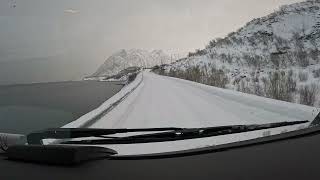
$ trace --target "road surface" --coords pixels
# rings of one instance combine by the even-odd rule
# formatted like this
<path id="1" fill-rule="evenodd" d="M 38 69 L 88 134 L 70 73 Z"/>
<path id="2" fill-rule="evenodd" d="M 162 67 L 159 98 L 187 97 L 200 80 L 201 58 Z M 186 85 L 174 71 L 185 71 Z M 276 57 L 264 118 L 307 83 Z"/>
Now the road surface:
<path id="1" fill-rule="evenodd" d="M 241 93 L 202 85 L 192 82 L 158 75 L 148 72 L 144 72 L 143 77 L 143 82 L 140 86 L 112 111 L 92 126 L 95 128 L 134 128 L 173 127 L 201 127 L 225 125 L 263 123 L 312 119 L 315 115 L 311 112 L 314 108 L 257 97 Z"/>

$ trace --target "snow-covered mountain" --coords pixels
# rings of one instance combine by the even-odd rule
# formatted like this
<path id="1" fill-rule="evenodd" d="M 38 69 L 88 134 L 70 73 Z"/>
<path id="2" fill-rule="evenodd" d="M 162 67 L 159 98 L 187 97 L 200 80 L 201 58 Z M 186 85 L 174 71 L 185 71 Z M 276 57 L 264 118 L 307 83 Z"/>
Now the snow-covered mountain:
<path id="1" fill-rule="evenodd" d="M 198 64 L 201 62 L 205 63 L 220 60 L 220 61 L 239 66 L 261 67 L 266 66 L 283 67 L 295 65 L 304 67 L 318 62 L 320 39 L 320 0 L 308 0 L 310 1 L 283 6 L 273 13 L 264 17 L 255 19 L 248 23 L 242 28 L 235 32 L 230 33 L 227 37 L 212 40 L 204 50 L 199 50 L 194 53 L 190 53 L 188 59 L 175 64 L 178 66 L 188 61 L 194 61 Z"/>
<path id="2" fill-rule="evenodd" d="M 224 72 L 228 80 L 227 88 L 237 90 L 248 89 L 244 92 L 255 93 L 254 87 L 262 88 L 268 80 L 272 78 L 271 74 L 277 71 L 283 74 L 290 74 L 297 86 L 309 84 L 320 84 L 320 0 L 308 0 L 308 1 L 287 5 L 281 7 L 273 13 L 264 17 L 258 18 L 251 21 L 237 31 L 231 33 L 224 38 L 220 38 L 210 41 L 206 48 L 189 54 L 187 58 L 178 61 L 170 65 L 165 67 L 165 72 L 169 73 L 171 70 L 171 75 L 176 76 L 182 71 L 196 67 L 202 72 L 198 74 L 207 74 L 219 72 Z M 267 96 L 265 91 L 262 95 Z M 212 68 L 219 70 L 219 71 L 212 70 Z M 195 69 L 193 73 L 198 73 Z M 244 85 L 247 87 L 239 87 Z M 295 89 L 298 91 L 299 87 Z"/>
<path id="3" fill-rule="evenodd" d="M 130 67 L 147 67 L 147 68 L 162 64 L 171 63 L 171 57 L 165 53 L 161 50 L 154 50 L 150 52 L 150 51 L 140 49 L 136 49 L 126 50 L 122 49 L 109 57 L 102 66 L 98 67 L 100 68 L 91 76 L 97 77 L 98 76 L 111 76 L 116 74 L 120 72 L 120 71 Z"/>

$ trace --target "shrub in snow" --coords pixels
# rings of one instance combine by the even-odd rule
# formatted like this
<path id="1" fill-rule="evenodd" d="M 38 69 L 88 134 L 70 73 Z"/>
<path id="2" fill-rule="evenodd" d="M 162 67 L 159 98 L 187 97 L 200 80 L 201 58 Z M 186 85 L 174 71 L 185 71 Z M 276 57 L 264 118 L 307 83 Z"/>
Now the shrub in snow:
<path id="1" fill-rule="evenodd" d="M 300 99 L 300 104 L 308 105 L 310 106 L 314 106 L 316 102 L 316 98 L 317 94 L 319 91 L 319 86 L 315 84 L 310 84 L 312 85 L 307 85 L 301 86 L 299 91 Z"/>
<path id="2" fill-rule="evenodd" d="M 206 66 L 203 68 L 198 67 L 200 66 L 189 66 L 184 70 L 178 70 L 171 68 L 167 74 L 164 70 L 160 74 L 179 78 L 188 80 L 196 82 L 213 86 L 222 88 L 226 88 L 226 86 L 229 82 L 229 80 L 227 76 L 223 70 L 219 69 L 219 70 L 214 67 L 216 66 Z"/>
<path id="3" fill-rule="evenodd" d="M 287 80 L 286 78 L 287 82 L 288 88 L 291 93 L 295 93 L 296 91 L 297 83 L 294 77 L 294 75 L 293 70 L 289 70 L 288 73 Z"/>
<path id="4" fill-rule="evenodd" d="M 266 96 L 270 98 L 284 101 L 291 102 L 293 101 L 293 97 L 292 92 L 293 88 L 295 88 L 295 82 L 288 74 L 288 77 L 284 71 L 280 72 L 276 71 L 269 75 L 269 79 L 266 83 L 265 89 L 266 95 Z"/>
<path id="5" fill-rule="evenodd" d="M 300 81 L 302 82 L 306 82 L 308 79 L 308 74 L 303 72 L 299 72 L 298 76 Z"/>
<path id="6" fill-rule="evenodd" d="M 315 44 L 314 43 L 315 49 L 311 50 L 309 54 L 309 55 L 314 62 L 319 62 L 319 58 L 320 52 L 317 48 L 317 45 Z"/>
<path id="7" fill-rule="evenodd" d="M 242 79 L 238 85 L 237 88 L 238 91 L 245 93 L 251 94 L 252 93 L 249 85 L 249 82 L 243 79 Z"/>
<path id="8" fill-rule="evenodd" d="M 315 78 L 320 78 L 320 69 L 316 70 L 313 72 L 314 79 Z"/>

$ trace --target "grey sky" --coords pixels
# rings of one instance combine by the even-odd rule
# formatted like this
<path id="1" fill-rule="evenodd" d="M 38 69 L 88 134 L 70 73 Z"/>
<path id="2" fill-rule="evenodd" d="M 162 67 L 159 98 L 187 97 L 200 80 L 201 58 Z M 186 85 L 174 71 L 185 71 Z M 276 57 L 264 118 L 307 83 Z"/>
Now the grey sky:
<path id="1" fill-rule="evenodd" d="M 281 5 L 301 1 L 299 0 L 0 0 L 0 62 L 29 60 L 34 58 L 49 57 L 58 57 L 64 61 L 71 61 L 79 63 L 86 74 L 90 73 L 115 51 L 121 49 L 134 48 L 157 49 L 173 50 L 173 52 L 185 52 L 204 47 L 213 38 L 223 36 L 239 28 L 252 19 L 266 15 L 272 12 Z M 12 4 L 17 5 L 14 9 Z"/>

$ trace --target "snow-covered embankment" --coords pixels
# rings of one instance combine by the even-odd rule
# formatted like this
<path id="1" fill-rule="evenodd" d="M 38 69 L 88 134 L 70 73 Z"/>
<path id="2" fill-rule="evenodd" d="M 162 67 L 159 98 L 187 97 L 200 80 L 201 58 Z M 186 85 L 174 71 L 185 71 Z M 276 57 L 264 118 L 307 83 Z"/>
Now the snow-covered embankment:
<path id="1" fill-rule="evenodd" d="M 120 91 L 97 108 L 90 112 L 84 115 L 75 121 L 72 122 L 62 127 L 63 128 L 76 128 L 87 127 L 95 121 L 99 119 L 99 117 L 103 116 L 104 115 L 110 111 L 118 104 L 123 100 L 141 84 L 143 80 L 143 74 L 141 71 L 137 76 L 134 81 L 129 84 L 121 89 Z"/>

